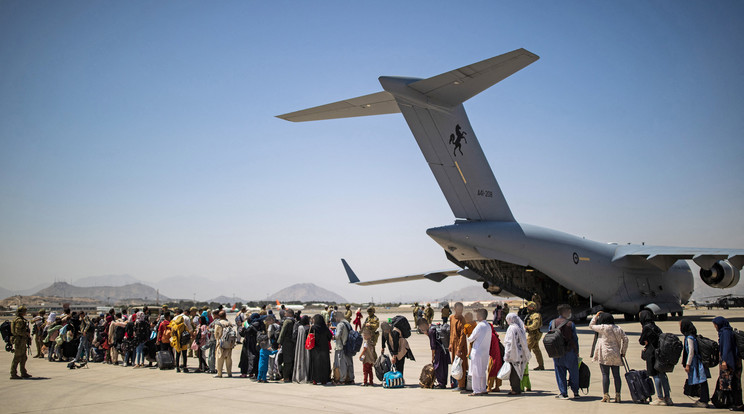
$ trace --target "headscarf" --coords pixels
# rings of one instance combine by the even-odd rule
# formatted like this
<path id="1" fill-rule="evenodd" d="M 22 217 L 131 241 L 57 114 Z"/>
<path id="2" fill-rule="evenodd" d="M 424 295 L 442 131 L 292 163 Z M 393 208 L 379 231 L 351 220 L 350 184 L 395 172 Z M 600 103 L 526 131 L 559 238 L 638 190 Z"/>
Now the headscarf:
<path id="1" fill-rule="evenodd" d="M 319 314 L 317 314 L 313 316 L 313 324 L 316 328 L 327 329 L 327 325 L 324 318 Z"/>
<path id="2" fill-rule="evenodd" d="M 681 332 L 685 337 L 690 336 L 697 336 L 697 330 L 693 323 L 687 318 L 683 318 L 680 322 L 680 330 Z"/>
<path id="3" fill-rule="evenodd" d="M 647 309 L 645 309 L 639 313 L 639 321 L 642 326 L 644 326 L 648 324 L 655 324 L 654 319 L 654 313 Z"/>
<path id="4" fill-rule="evenodd" d="M 144 322 L 145 320 L 145 316 L 144 312 L 140 311 L 138 313 L 137 311 L 136 318 L 137 322 Z"/>
<path id="5" fill-rule="evenodd" d="M 310 321 L 310 319 L 308 315 L 303 315 L 300 320 L 300 325 L 305 326 L 309 325 Z"/>
<path id="6" fill-rule="evenodd" d="M 615 321 L 613 316 L 611 313 L 607 312 L 602 312 L 597 318 L 596 323 L 600 325 L 615 325 Z"/>
<path id="7" fill-rule="evenodd" d="M 719 316 L 712 321 L 718 329 L 718 333 L 720 353 L 722 362 L 726 362 L 729 370 L 735 370 L 736 362 L 739 358 L 738 352 L 735 339 L 733 335 L 733 331 L 727 319 L 723 317 Z"/>
<path id="8" fill-rule="evenodd" d="M 47 319 L 47 322 L 51 324 L 52 323 L 56 320 L 56 312 L 52 311 L 51 311 Z"/>

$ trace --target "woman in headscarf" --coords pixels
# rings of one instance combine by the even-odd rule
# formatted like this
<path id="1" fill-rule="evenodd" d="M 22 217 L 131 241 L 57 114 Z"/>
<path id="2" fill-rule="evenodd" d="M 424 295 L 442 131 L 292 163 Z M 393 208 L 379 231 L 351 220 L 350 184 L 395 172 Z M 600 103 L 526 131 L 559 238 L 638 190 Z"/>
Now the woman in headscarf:
<path id="1" fill-rule="evenodd" d="M 516 395 L 521 394 L 521 381 L 524 374 L 526 365 L 531 358 L 531 354 L 528 348 L 526 334 L 523 322 L 516 313 L 509 313 L 506 317 L 508 328 L 505 334 L 504 347 L 504 362 L 511 364 L 510 379 L 511 390 L 508 395 Z"/>
<path id="2" fill-rule="evenodd" d="M 693 407 L 698 408 L 707 408 L 709 400 L 709 390 L 706 378 L 710 378 L 710 374 L 709 369 L 704 366 L 699 353 L 696 327 L 689 319 L 685 318 L 680 321 L 680 330 L 684 337 L 684 348 L 682 360 L 682 364 L 688 376 L 687 381 L 688 386 L 700 385 L 700 399 L 694 403 Z"/>
<path id="3" fill-rule="evenodd" d="M 668 378 L 665 372 L 657 371 L 654 367 L 656 359 L 655 352 L 659 345 L 659 337 L 662 333 L 661 329 L 654 323 L 654 313 L 647 309 L 645 309 L 639 313 L 639 321 L 642 326 L 642 331 L 639 340 L 639 344 L 646 346 L 642 352 L 642 357 L 646 362 L 648 375 L 652 377 L 654 381 L 657 394 L 657 400 L 651 402 L 650 405 L 660 405 L 662 406 L 673 405 L 670 394 L 670 388 Z"/>
<path id="4" fill-rule="evenodd" d="M 243 342 L 241 350 L 239 365 L 241 372 L 240 378 L 246 378 L 253 368 L 257 351 L 256 347 L 257 341 L 257 336 L 258 332 L 254 324 L 259 318 L 259 313 L 253 313 L 247 320 L 243 321 L 242 326 L 238 327 L 240 334 L 243 338 Z"/>
<path id="5" fill-rule="evenodd" d="M 296 345 L 295 347 L 294 364 L 292 376 L 293 381 L 297 383 L 307 383 L 309 370 L 310 356 L 310 352 L 305 348 L 305 344 L 309 329 L 310 319 L 306 314 L 300 318 L 293 331 L 294 341 Z"/>
<path id="6" fill-rule="evenodd" d="M 491 391 L 499 392 L 502 380 L 497 378 L 497 375 L 503 364 L 503 346 L 500 341 L 499 335 L 496 331 L 496 325 L 491 325 L 492 335 L 489 353 L 490 358 L 489 362 L 488 383 L 488 392 L 493 392 Z"/>
<path id="7" fill-rule="evenodd" d="M 309 350 L 310 361 L 309 368 L 309 376 L 314 385 L 319 384 L 326 385 L 331 379 L 330 350 L 330 342 L 332 338 L 332 334 L 325 321 L 321 315 L 317 314 L 313 317 L 313 325 L 308 333 L 314 335 L 314 347 Z"/>
<path id="8" fill-rule="evenodd" d="M 593 361 L 599 363 L 602 376 L 603 397 L 602 402 L 610 402 L 609 390 L 610 380 L 610 370 L 612 373 L 616 394 L 615 403 L 621 403 L 621 391 L 622 381 L 620 375 L 620 367 L 627 350 L 629 341 L 627 336 L 623 330 L 617 326 L 611 313 L 599 311 L 592 319 L 589 326 L 595 333 L 595 343 L 592 357 Z"/>
<path id="9" fill-rule="evenodd" d="M 742 405 L 741 375 L 742 371 L 741 362 L 733 330 L 726 318 L 719 316 L 712 321 L 718 333 L 719 350 L 720 352 L 719 379 L 716 387 L 720 387 L 722 383 L 730 382 L 731 391 L 733 395 L 733 406 L 740 410 Z"/>

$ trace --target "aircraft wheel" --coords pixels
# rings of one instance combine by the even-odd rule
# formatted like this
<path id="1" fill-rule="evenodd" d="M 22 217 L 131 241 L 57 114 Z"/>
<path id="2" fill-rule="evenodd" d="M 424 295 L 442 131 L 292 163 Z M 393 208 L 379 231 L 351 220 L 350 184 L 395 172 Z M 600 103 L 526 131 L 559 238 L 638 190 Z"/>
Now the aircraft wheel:
<path id="1" fill-rule="evenodd" d="M 661 321 L 667 321 L 668 319 L 668 315 L 667 313 L 663 313 L 658 315 L 658 320 Z"/>

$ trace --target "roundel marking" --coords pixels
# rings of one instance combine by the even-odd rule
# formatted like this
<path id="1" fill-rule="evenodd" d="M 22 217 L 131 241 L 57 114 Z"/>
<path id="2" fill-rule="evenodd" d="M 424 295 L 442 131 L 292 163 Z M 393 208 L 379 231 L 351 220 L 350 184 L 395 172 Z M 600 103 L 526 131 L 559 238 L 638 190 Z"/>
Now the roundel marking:
<path id="1" fill-rule="evenodd" d="M 578 254 L 575 251 L 573 254 L 573 262 L 576 264 L 578 264 L 580 259 Z"/>

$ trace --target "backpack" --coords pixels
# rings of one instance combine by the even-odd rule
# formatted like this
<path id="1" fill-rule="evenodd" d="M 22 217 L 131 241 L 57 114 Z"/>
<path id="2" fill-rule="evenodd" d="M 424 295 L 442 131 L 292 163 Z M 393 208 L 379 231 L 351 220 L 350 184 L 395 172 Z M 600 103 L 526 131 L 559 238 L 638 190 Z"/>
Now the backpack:
<path id="1" fill-rule="evenodd" d="M 7 320 L 0 325 L 0 333 L 3 339 L 6 343 L 6 351 L 11 352 L 13 351 L 11 342 L 12 334 L 11 322 Z"/>
<path id="2" fill-rule="evenodd" d="M 125 329 L 126 329 L 125 334 L 126 332 L 126 337 L 130 339 L 134 339 L 134 323 L 132 322 L 128 322 Z"/>
<path id="3" fill-rule="evenodd" d="M 363 343 L 363 339 L 359 332 L 355 331 L 348 322 L 342 322 L 348 330 L 348 335 L 346 343 L 344 345 L 344 353 L 348 356 L 353 356 L 357 354 L 361 349 Z"/>
<path id="4" fill-rule="evenodd" d="M 719 346 L 717 342 L 710 339 L 706 338 L 701 335 L 696 336 L 697 344 L 698 356 L 705 367 L 709 368 L 717 366 L 719 363 Z"/>
<path id="5" fill-rule="evenodd" d="M 443 324 L 435 325 L 436 332 L 437 338 L 445 349 L 449 349 L 450 331 L 450 326 L 448 322 Z"/>
<path id="6" fill-rule="evenodd" d="M 744 358 L 744 331 L 740 331 L 737 329 L 733 329 L 734 337 L 735 341 L 738 351 L 738 355 L 742 358 Z"/>
<path id="7" fill-rule="evenodd" d="M 125 327 L 121 326 L 116 326 L 115 329 L 114 334 L 114 338 L 115 344 L 119 344 L 123 341 L 125 334 L 126 330 Z M 62 332 L 60 332 L 61 336 Z"/>
<path id="8" fill-rule="evenodd" d="M 562 328 L 570 321 L 564 320 L 559 326 L 555 327 L 548 332 L 543 339 L 543 343 L 550 358 L 560 358 L 564 356 L 568 345 L 566 340 L 561 331 Z"/>
<path id="9" fill-rule="evenodd" d="M 149 323 L 145 321 L 138 321 L 135 325 L 136 336 L 137 340 L 142 342 L 147 341 L 150 337 L 150 330 Z"/>
<path id="10" fill-rule="evenodd" d="M 430 389 L 434 387 L 435 379 L 434 369 L 432 364 L 428 364 L 424 366 L 420 375 L 419 384 L 422 388 L 426 388 Z"/>
<path id="11" fill-rule="evenodd" d="M 402 334 L 403 338 L 409 338 L 411 334 L 411 328 L 409 322 L 406 317 L 399 315 L 392 318 L 391 324 L 394 328 L 398 328 Z"/>
<path id="12" fill-rule="evenodd" d="M 374 364 L 375 373 L 379 381 L 383 380 L 385 374 L 390 371 L 392 366 L 390 358 L 384 353 L 379 356 L 377 360 Z"/>
<path id="13" fill-rule="evenodd" d="M 664 372 L 672 372 L 674 367 L 678 362 L 681 356 L 683 348 L 683 345 L 679 338 L 675 335 L 670 333 L 663 333 L 659 335 L 659 346 L 656 350 L 656 358 L 655 369 Z"/>
<path id="14" fill-rule="evenodd" d="M 237 341 L 237 334 L 236 330 L 234 326 L 229 324 L 223 327 L 223 331 L 219 343 L 220 347 L 224 349 L 230 348 L 234 347 Z"/>

